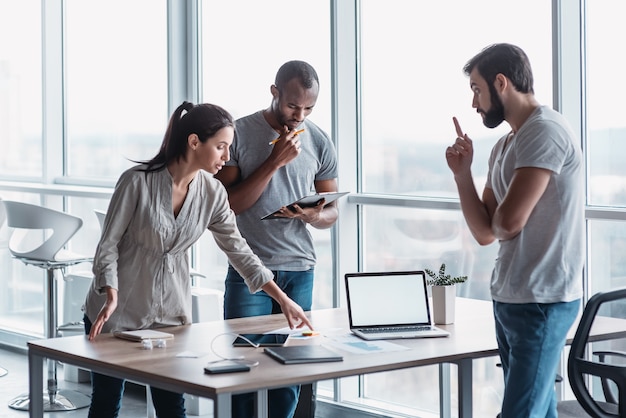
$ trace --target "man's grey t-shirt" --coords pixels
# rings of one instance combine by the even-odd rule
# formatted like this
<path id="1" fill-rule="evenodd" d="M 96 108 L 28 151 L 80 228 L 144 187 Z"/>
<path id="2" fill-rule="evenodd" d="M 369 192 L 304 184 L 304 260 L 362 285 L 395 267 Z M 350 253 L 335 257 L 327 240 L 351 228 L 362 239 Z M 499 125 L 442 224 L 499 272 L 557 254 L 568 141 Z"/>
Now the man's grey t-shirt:
<path id="1" fill-rule="evenodd" d="M 315 191 L 314 182 L 320 180 L 328 180 L 337 178 L 337 161 L 335 149 L 327 134 L 311 121 L 306 120 L 297 128 L 306 130 L 298 135 L 301 143 L 301 152 L 294 160 L 277 170 L 257 202 L 250 208 L 237 216 L 238 227 L 252 249 L 261 259 L 266 266 L 273 270 L 300 271 L 307 270 L 315 265 L 316 259 L 312 237 L 304 222 L 294 219 L 280 219 L 260 220 L 263 216 L 275 210 Z M 268 143 L 277 138 L 278 134 L 266 121 L 261 111 L 236 120 L 234 141 L 230 149 L 230 160 L 225 165 L 236 166 L 240 169 L 242 180 L 250 176 L 269 156 L 273 146 Z"/>
<path id="2" fill-rule="evenodd" d="M 492 189 L 499 205 L 504 199 L 516 169 L 524 167 L 536 167 L 552 171 L 547 188 L 535 207 L 522 231 L 512 239 L 499 241 L 500 247 L 491 282 L 491 292 L 494 300 L 507 303 L 549 303 L 574 301 L 582 296 L 582 273 L 584 258 L 584 199 L 582 153 L 581 148 L 564 117 L 549 107 L 541 106 L 536 109 L 513 137 L 509 144 L 505 146 L 506 136 L 494 146 L 489 162 L 489 172 L 486 187 Z"/>

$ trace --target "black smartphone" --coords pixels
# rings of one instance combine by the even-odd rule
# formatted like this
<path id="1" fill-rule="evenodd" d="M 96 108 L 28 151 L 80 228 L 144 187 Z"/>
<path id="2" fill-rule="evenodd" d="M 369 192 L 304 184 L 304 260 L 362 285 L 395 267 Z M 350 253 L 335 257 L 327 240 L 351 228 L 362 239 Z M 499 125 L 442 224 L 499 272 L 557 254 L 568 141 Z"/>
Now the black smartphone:
<path id="1" fill-rule="evenodd" d="M 239 362 L 228 360 L 218 362 L 212 363 L 204 367 L 205 373 L 210 374 L 230 373 L 235 372 L 243 372 L 251 370 L 250 366 Z"/>
<path id="2" fill-rule="evenodd" d="M 282 346 L 286 343 L 289 334 L 269 333 L 271 334 L 258 334 L 241 334 L 242 336 L 261 347 Z M 233 346 L 240 347 L 249 347 L 253 346 L 248 342 L 239 336 L 233 341 Z"/>

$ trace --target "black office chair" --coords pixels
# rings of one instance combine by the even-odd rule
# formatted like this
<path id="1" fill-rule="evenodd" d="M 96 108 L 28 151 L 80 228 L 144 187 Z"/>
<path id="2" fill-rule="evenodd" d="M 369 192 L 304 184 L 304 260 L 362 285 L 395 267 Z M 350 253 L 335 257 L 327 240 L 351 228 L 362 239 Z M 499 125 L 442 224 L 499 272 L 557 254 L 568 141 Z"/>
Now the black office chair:
<path id="1" fill-rule="evenodd" d="M 614 290 L 595 294 L 590 298 L 585 307 L 574 338 L 572 342 L 568 359 L 568 377 L 576 400 L 558 402 L 559 418 L 574 417 L 578 418 L 590 416 L 594 418 L 613 418 L 626 417 L 626 364 L 611 364 L 606 362 L 607 358 L 618 359 L 626 359 L 626 352 L 614 351 L 597 351 L 593 353 L 593 359 L 589 360 L 585 358 L 585 351 L 589 341 L 589 333 L 595 318 L 602 304 L 620 300 L 626 301 L 626 287 Z M 600 378 L 604 400 L 594 399 L 586 385 L 586 376 L 594 376 Z M 613 388 L 619 393 L 615 396 Z"/>

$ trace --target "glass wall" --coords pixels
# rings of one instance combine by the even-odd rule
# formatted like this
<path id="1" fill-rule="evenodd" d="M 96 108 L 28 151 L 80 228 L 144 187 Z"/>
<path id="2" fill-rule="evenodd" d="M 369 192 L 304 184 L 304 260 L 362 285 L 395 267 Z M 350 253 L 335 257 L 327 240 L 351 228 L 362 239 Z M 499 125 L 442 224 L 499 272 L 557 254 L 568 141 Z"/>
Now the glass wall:
<path id="1" fill-rule="evenodd" d="M 474 167 L 475 182 L 482 188 L 486 175 L 487 159 L 493 143 L 509 129 L 505 123 L 493 130 L 484 127 L 481 118 L 471 106 L 472 95 L 468 78 L 461 72 L 464 64 L 484 47 L 495 42 L 510 42 L 518 45 L 526 51 L 533 67 L 537 99 L 543 104 L 552 106 L 552 92 L 551 3 L 540 0 L 527 1 L 524 6 L 515 8 L 516 19 L 501 19 L 487 12 L 494 9 L 501 13 L 502 2 L 495 0 L 436 2 L 423 3 L 410 0 L 362 0 L 361 5 L 360 33 L 361 77 L 360 89 L 362 105 L 361 116 L 363 160 L 363 192 L 427 196 L 456 197 L 456 188 L 445 161 L 445 148 L 457 138 L 451 117 L 456 116 L 465 132 L 473 139 L 475 148 Z M 528 22 L 532 22 L 533 31 L 528 30 Z"/>
<path id="2" fill-rule="evenodd" d="M 362 177 L 363 193 L 415 195 L 426 198 L 457 198 L 453 177 L 445 161 L 445 149 L 457 137 L 451 117 L 456 116 L 464 130 L 474 141 L 473 174 L 480 194 L 486 179 L 488 156 L 497 139 L 510 129 L 506 122 L 494 130 L 484 127 L 481 118 L 471 106 L 472 93 L 462 69 L 466 61 L 492 42 L 509 42 L 521 46 L 528 55 L 534 70 L 536 96 L 542 104 L 552 106 L 552 36 L 551 3 L 541 0 L 526 2 L 524 7 L 515 9 L 516 19 L 499 19 L 488 10 L 501 10 L 502 3 L 496 0 L 441 2 L 424 3 L 407 0 L 362 0 L 361 5 L 361 75 Z M 498 245 L 481 248 L 470 234 L 460 211 L 379 206 L 364 206 L 363 217 L 364 270 L 437 269 L 444 262 L 451 275 L 468 275 L 470 280 L 458 288 L 458 296 L 490 300 L 489 283 Z M 423 385 L 439 372 L 435 366 L 398 372 L 375 374 L 364 376 L 361 395 L 373 404 L 381 402 L 438 413 L 438 391 L 436 385 Z M 490 380 L 475 379 L 475 398 L 486 402 L 475 402 L 475 415 L 494 416 L 498 413 L 501 399 L 488 394 L 499 392 L 502 378 L 492 362 L 476 362 L 474 368 Z M 533 31 L 528 30 L 529 21 L 533 21 Z"/>
<path id="3" fill-rule="evenodd" d="M 43 170 L 42 109 L 42 82 L 41 67 L 42 43 L 41 0 L 26 0 L 18 2 L 7 0 L 0 0 L 0 39 L 4 39 L 0 44 L 0 125 L 2 136 L 3 152 L 0 153 L 0 178 L 41 178 Z"/>
<path id="4" fill-rule="evenodd" d="M 611 0 L 600 2 L 587 1 L 587 30 L 586 34 L 587 72 L 587 104 L 586 108 L 588 136 L 589 201 L 590 205 L 626 207 L 626 168 L 623 162 L 621 149 L 626 146 L 626 104 L 622 98 L 626 95 L 626 84 L 619 81 L 623 70 L 626 66 L 626 56 L 607 45 L 613 45 L 617 40 L 626 38 L 626 27 L 621 23 L 626 13 L 626 3 L 619 0 Z"/>
<path id="5" fill-rule="evenodd" d="M 618 0 L 600 2 L 586 1 L 586 115 L 587 139 L 586 143 L 588 174 L 588 203 L 593 209 L 589 211 L 594 217 L 588 221 L 588 295 L 626 286 L 626 223 L 623 215 L 626 204 L 626 174 L 621 156 L 626 139 L 626 121 L 623 116 L 626 111 L 626 105 L 622 99 L 626 93 L 626 85 L 618 81 L 626 62 L 624 55 L 607 46 L 626 36 L 626 29 L 621 22 L 626 13 L 626 4 Z M 626 319 L 626 308 L 621 300 L 604 305 L 599 314 Z M 591 350 L 624 350 L 624 341 L 613 341 L 609 343 L 594 343 Z M 601 383 L 594 378 L 591 386 L 596 393 L 601 393 Z"/>
<path id="6" fill-rule="evenodd" d="M 330 133 L 331 128 L 331 97 L 330 10 L 329 1 L 285 0 L 232 0 L 219 2 L 203 0 L 201 4 L 202 41 L 201 45 L 202 67 L 201 72 L 203 101 L 221 105 L 238 118 L 268 107 L 271 101 L 270 87 L 274 82 L 277 70 L 285 62 L 291 60 L 304 60 L 315 68 L 320 80 L 320 91 L 317 103 L 309 119 Z"/>
<path id="7" fill-rule="evenodd" d="M 444 261 L 452 275 L 469 275 L 469 281 L 458 288 L 458 295 L 488 300 L 490 275 L 497 246 L 479 247 L 469 234 L 459 209 L 455 185 L 444 158 L 445 149 L 456 137 L 451 118 L 456 115 L 475 144 L 474 177 L 480 191 L 484 184 L 489 151 L 507 125 L 489 131 L 471 106 L 472 94 L 462 68 L 466 60 L 494 41 L 519 44 L 528 54 L 534 69 L 536 97 L 543 104 L 553 106 L 553 90 L 584 90 L 586 103 L 566 103 L 581 112 L 584 128 L 582 139 L 588 160 L 588 288 L 591 293 L 622 285 L 626 277 L 622 247 L 626 242 L 626 177 L 618 156 L 626 131 L 622 116 L 626 110 L 618 71 L 625 65 L 623 55 L 605 47 L 626 36 L 619 19 L 626 15 L 622 1 L 587 2 L 583 20 L 578 19 L 578 2 L 528 0 L 523 7 L 494 0 L 427 2 L 400 0 L 309 1 L 301 0 L 253 0 L 170 2 L 163 0 L 67 0 L 55 2 L 0 0 L 0 33 L 4 39 L 20 41 L 0 43 L 0 113 L 4 150 L 0 155 L 0 197 L 41 204 L 82 216 L 85 224 L 71 246 L 93 253 L 100 233 L 93 209 L 106 209 L 111 186 L 132 160 L 151 158 L 162 140 L 173 97 L 217 103 L 238 118 L 269 106 L 276 69 L 287 60 L 302 59 L 314 65 L 320 77 L 320 97 L 310 119 L 334 136 L 338 125 L 354 127 L 355 135 L 332 138 L 345 151 L 340 156 L 340 184 L 351 184 L 354 200 L 342 200 L 341 221 L 352 233 L 339 235 L 339 247 L 334 249 L 333 230 L 313 230 L 318 258 L 313 308 L 331 308 L 340 298 L 343 271 L 335 275 L 334 264 L 368 270 L 436 268 Z M 319 386 L 321 395 L 409 415 L 438 416 L 437 369 L 427 367 L 342 380 L 336 393 L 330 381 Z M 8 230 L 0 229 L 0 287 L 7 289 L 0 302 L 0 343 L 7 331 L 37 336 L 43 334 L 43 273 L 12 260 L 7 251 Z M 564 37 L 560 49 L 586 52 L 584 79 L 562 87 L 552 62 L 561 52 L 555 49 L 552 7 L 577 8 L 561 15 L 573 15 L 587 42 L 582 48 L 577 37 Z M 496 416 L 503 384 L 495 359 L 474 362 L 475 416 Z M 207 276 L 198 283 L 205 287 L 223 288 L 227 260 L 207 233 L 193 249 L 194 268 Z M 339 4 L 356 20 L 355 30 L 334 15 Z M 184 72 L 167 60 L 171 57 L 185 57 Z M 184 46 L 172 41 L 172 33 L 185 33 Z M 346 82 L 355 86 L 356 95 L 342 95 Z M 355 59 L 348 71 L 338 66 L 353 54 Z M 173 8 L 186 14 L 181 20 L 167 15 Z M 385 201 L 382 206 L 365 201 L 371 195 Z M 439 199 L 447 204 L 434 208 L 426 203 Z M 105 187 L 86 192 L 76 185 Z M 174 90 L 180 85 L 195 86 L 184 92 Z M 24 180 L 40 183 L 34 191 Z M 193 59 L 196 46 L 199 60 Z"/>
<path id="8" fill-rule="evenodd" d="M 260 2 L 256 0 L 231 0 L 222 2 L 202 1 L 202 41 L 201 45 L 202 67 L 201 71 L 202 87 L 202 101 L 219 104 L 231 112 L 236 119 L 269 107 L 271 100 L 270 86 L 274 83 L 276 72 L 281 65 L 290 60 L 304 60 L 315 68 L 320 80 L 320 93 L 312 114 L 307 118 L 331 134 L 331 93 L 330 14 L 329 2 L 322 1 L 314 2 L 302 0 L 272 0 Z M 318 262 L 316 269 L 313 308 L 332 308 L 332 284 L 331 231 L 309 228 L 314 238 Z M 199 270 L 209 277 L 204 281 L 222 287 L 226 272 L 227 262 L 210 237 L 206 235 L 196 248 L 195 259 Z M 289 202 L 277 202 L 278 206 Z"/>
<path id="9" fill-rule="evenodd" d="M 103 1 L 65 0 L 65 65 L 66 111 L 67 171 L 64 176 L 86 178 L 92 183 L 104 181 L 114 182 L 123 170 L 134 164 L 132 160 L 147 160 L 153 157 L 159 149 L 168 121 L 167 34 L 167 2 L 163 0 L 119 0 Z"/>
<path id="10" fill-rule="evenodd" d="M 588 152 L 589 182 L 589 204 L 596 206 L 618 206 L 622 207 L 626 205 L 626 174 L 623 170 L 619 151 L 626 140 L 626 123 L 622 116 L 626 110 L 626 106 L 619 97 L 626 94 L 626 87 L 621 83 L 612 82 L 619 72 L 618 67 L 626 65 L 626 59 L 620 54 L 607 50 L 606 46 L 619 36 L 626 36 L 626 29 L 617 22 L 626 14 L 626 5 L 619 1 L 609 1 L 599 5 L 593 2 L 587 3 L 587 104 Z M 601 221 L 592 221 L 589 226 L 590 248 L 590 261 L 591 293 L 622 286 L 626 277 L 626 259 L 621 249 L 625 242 L 625 224 L 621 222 Z"/>

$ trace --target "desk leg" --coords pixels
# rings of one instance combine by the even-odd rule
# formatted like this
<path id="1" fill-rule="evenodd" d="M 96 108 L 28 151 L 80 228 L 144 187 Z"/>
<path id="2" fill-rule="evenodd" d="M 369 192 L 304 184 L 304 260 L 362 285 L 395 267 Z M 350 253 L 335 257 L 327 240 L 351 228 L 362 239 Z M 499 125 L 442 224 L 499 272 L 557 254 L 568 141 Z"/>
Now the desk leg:
<path id="1" fill-rule="evenodd" d="M 451 395 L 450 384 L 451 386 L 450 377 L 450 363 L 439 363 L 439 376 L 440 416 L 442 418 L 451 418 Z"/>
<path id="2" fill-rule="evenodd" d="M 214 408 L 214 414 L 213 414 L 215 418 L 231 418 L 232 410 L 232 396 L 229 392 L 225 394 L 218 394 L 213 403 Z"/>
<path id="3" fill-rule="evenodd" d="M 473 394 L 472 388 L 473 372 L 473 363 L 472 359 L 462 359 L 457 362 L 458 370 L 458 386 L 459 408 L 459 418 L 471 418 L 473 413 L 472 409 L 473 407 L 473 402 L 472 398 Z"/>
<path id="4" fill-rule="evenodd" d="M 42 356 L 34 354 L 29 350 L 28 358 L 29 366 L 29 418 L 43 418 L 43 398 L 41 394 L 43 393 L 43 363 L 44 359 Z"/>
<path id="5" fill-rule="evenodd" d="M 257 392 L 256 396 L 255 415 L 256 418 L 268 418 L 268 389 L 262 389 Z"/>

